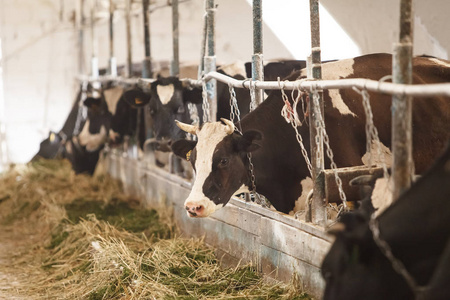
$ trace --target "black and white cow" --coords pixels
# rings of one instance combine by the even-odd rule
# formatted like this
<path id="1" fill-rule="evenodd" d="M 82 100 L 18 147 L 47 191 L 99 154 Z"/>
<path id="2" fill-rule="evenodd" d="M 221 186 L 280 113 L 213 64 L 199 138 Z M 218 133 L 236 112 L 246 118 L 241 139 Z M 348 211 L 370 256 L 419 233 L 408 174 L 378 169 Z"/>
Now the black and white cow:
<path id="1" fill-rule="evenodd" d="M 257 109 L 241 120 L 242 134 L 237 133 L 230 121 L 207 123 L 200 128 L 186 124 L 179 124 L 183 130 L 197 135 L 199 142 L 180 140 L 171 145 L 174 153 L 190 160 L 196 172 L 196 179 L 185 205 L 188 215 L 194 217 L 206 217 L 227 203 L 231 197 L 249 189 L 251 185 L 248 156 L 251 152 L 256 180 L 256 191 L 264 195 L 278 211 L 288 213 L 294 209 L 297 200 L 302 194 L 302 184 L 310 175 L 293 130 L 280 114 L 284 104 L 279 91 L 273 91 Z M 324 93 L 325 121 L 334 158 L 338 167 L 344 167 L 362 165 L 365 158 L 366 149 L 365 134 L 365 117 L 360 94 L 352 90 L 329 90 Z M 413 156 L 417 173 L 423 173 L 443 148 L 450 135 L 450 100 L 441 97 L 429 98 L 415 98 L 413 109 Z M 377 80 L 391 73 L 392 60 L 390 54 L 372 54 L 345 60 L 326 63 L 322 67 L 323 79 L 351 78 L 356 77 Z M 413 62 L 414 83 L 450 82 L 450 64 L 446 61 L 437 60 L 432 58 L 416 57 Z M 387 155 L 391 144 L 391 96 L 380 94 L 370 93 L 374 122 Z M 309 130 L 307 122 L 297 128 L 302 135 L 306 149 L 309 149 Z M 289 80 L 294 80 L 302 75 L 302 71 L 292 76 Z M 324 165 L 329 169 L 329 161 Z M 299 116 L 303 114 L 298 107 Z"/>
<path id="2" fill-rule="evenodd" d="M 84 99 L 83 104 L 87 109 L 87 114 L 86 118 L 80 125 L 80 131 L 78 134 L 74 134 L 71 139 L 67 140 L 65 145 L 66 151 L 66 157 L 72 162 L 72 167 L 76 173 L 82 173 L 93 174 L 95 170 L 99 157 L 100 152 L 108 139 L 111 117 L 111 113 L 105 100 L 104 95 L 99 87 L 97 88 L 90 89 L 85 100 Z"/>
<path id="3" fill-rule="evenodd" d="M 48 137 L 40 143 L 40 147 L 38 153 L 33 157 L 31 161 L 33 161 L 39 158 L 51 159 L 56 158 L 62 158 L 66 156 L 65 149 L 65 144 L 67 139 L 71 139 L 76 129 L 77 121 L 80 123 L 84 121 L 79 112 L 80 102 L 83 96 L 83 85 L 80 85 L 79 90 L 76 97 L 70 112 L 61 130 L 57 132 L 50 131 Z"/>
<path id="4" fill-rule="evenodd" d="M 411 276 L 416 285 L 407 283 L 406 279 L 395 270 L 393 264 L 383 253 L 375 242 L 373 232 L 373 226 L 369 226 L 371 211 L 354 211 L 342 215 L 338 224 L 330 231 L 336 238 L 322 263 L 322 274 L 326 282 L 323 300 L 396 299 L 450 299 L 450 196 L 450 142 L 446 150 L 436 163 L 389 207 L 376 218 L 381 239 L 388 244 L 395 258 L 400 261 L 407 273 Z M 420 292 L 415 287 L 427 287 Z"/>

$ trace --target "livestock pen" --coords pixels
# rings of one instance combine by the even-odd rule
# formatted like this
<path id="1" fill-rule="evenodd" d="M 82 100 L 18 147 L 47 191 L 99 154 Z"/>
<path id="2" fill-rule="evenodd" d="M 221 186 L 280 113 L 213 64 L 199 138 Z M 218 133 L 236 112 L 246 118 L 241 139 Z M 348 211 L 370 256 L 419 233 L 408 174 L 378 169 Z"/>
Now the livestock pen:
<path id="1" fill-rule="evenodd" d="M 209 50 L 199 65 L 204 65 L 204 71 L 199 70 L 199 79 L 185 79 L 191 86 L 203 87 L 204 110 L 208 111 L 209 120 L 214 121 L 216 107 L 214 90 L 216 80 L 226 83 L 231 88 L 245 88 L 250 90 L 253 99 L 258 105 L 262 100 L 262 90 L 281 89 L 287 103 L 286 90 L 311 93 L 312 100 L 310 119 L 312 153 L 319 153 L 310 156 L 314 182 L 313 200 L 306 213 L 306 221 L 287 215 L 235 197 L 222 209 L 206 219 L 194 219 L 187 217 L 183 204 L 192 186 L 191 181 L 179 177 L 120 151 L 112 150 L 105 154 L 104 165 L 108 172 L 125 183 L 130 192 L 144 196 L 149 206 L 162 204 L 174 209 L 174 218 L 183 232 L 192 236 L 204 236 L 206 242 L 215 247 L 223 262 L 234 265 L 240 262 L 252 262 L 261 272 L 279 280 L 288 281 L 297 273 L 308 291 L 317 296 L 321 295 L 324 285 L 320 270 L 321 262 L 333 239 L 326 233 L 328 225 L 334 221 L 327 211 L 331 202 L 342 202 L 337 211 L 347 210 L 346 193 L 356 193 L 356 189 L 347 186 L 350 179 L 358 175 L 373 173 L 373 167 L 339 168 L 335 165 L 329 170 L 324 170 L 324 152 L 332 160 L 333 155 L 328 143 L 322 115 L 323 106 L 320 92 L 327 89 L 358 89 L 363 103 L 368 103 L 368 91 L 393 95 L 394 145 L 399 148 L 393 149 L 394 159 L 393 171 L 394 185 L 394 195 L 398 195 L 410 185 L 411 147 L 410 97 L 434 95 L 450 97 L 450 85 L 446 83 L 415 86 L 411 85 L 412 31 L 410 18 L 411 2 L 402 1 L 402 12 L 400 44 L 394 52 L 393 83 L 365 79 L 321 80 L 321 69 L 318 1 L 311 1 L 312 54 L 309 61 L 311 78 L 290 82 L 284 81 L 264 82 L 262 75 L 262 35 L 260 31 L 260 1 L 253 1 L 254 15 L 254 54 L 252 60 L 252 79 L 239 81 L 215 72 L 214 33 L 214 1 L 205 1 L 205 23 L 203 44 Z M 365 105 L 368 121 L 367 139 L 378 141 L 377 133 L 370 118 L 370 105 Z M 139 84 L 145 88 L 153 79 L 140 79 Z M 388 175 L 385 164 L 376 171 Z M 320 135 L 322 142 L 315 142 L 316 131 Z M 290 119 L 294 128 L 297 120 Z M 174 43 L 177 28 L 174 24 Z M 300 149 L 304 148 L 299 137 Z M 380 156 L 380 148 L 375 150 Z M 178 49 L 174 44 L 174 52 Z"/>
<path id="2" fill-rule="evenodd" d="M 222 8 L 213 0 L 204 0 L 204 17 L 200 20 L 203 26 L 200 59 L 194 74 L 186 75 L 178 52 L 185 49 L 179 45 L 180 34 L 187 33 L 178 25 L 179 3 L 190 1 L 175 0 L 162 4 L 171 7 L 173 60 L 169 63 L 156 60 L 149 49 L 162 47 L 157 39 L 151 39 L 150 18 L 161 8 L 153 1 L 120 0 L 125 26 L 126 65 L 118 67 L 114 45 L 118 40 L 115 34 L 118 0 L 101 1 L 109 9 L 101 14 L 108 22 L 109 56 L 107 69 L 99 70 L 99 35 L 96 16 L 97 0 L 87 19 L 82 13 L 74 22 L 79 22 L 79 69 L 78 84 L 81 88 L 77 102 L 73 107 L 77 117 L 76 125 L 79 134 L 88 112 L 81 102 L 90 92 L 113 87 L 125 90 L 130 87 L 148 91 L 155 81 L 156 74 L 178 76 L 184 87 L 200 90 L 202 95 L 203 122 L 215 122 L 218 108 L 217 85 L 224 83 L 230 95 L 230 120 L 238 126 L 240 119 L 237 104 L 241 99 L 236 94 L 237 89 L 247 89 L 251 98 L 251 111 L 264 103 L 265 94 L 277 89 L 281 109 L 274 112 L 295 138 L 295 148 L 290 153 L 303 160 L 314 183 L 304 210 L 288 214 L 267 207 L 267 203 L 257 192 L 259 182 L 252 180 L 253 185 L 245 198 L 234 197 L 222 208 L 207 218 L 190 218 L 184 204 L 193 187 L 195 180 L 178 176 L 174 170 L 178 162 L 171 153 L 169 169 L 158 167 L 155 162 L 155 151 L 144 148 L 140 154 L 138 138 L 144 122 L 146 142 L 155 140 L 149 109 L 145 106 L 136 109 L 137 123 L 133 136 L 125 138 L 125 143 L 113 146 L 112 135 L 107 138 L 97 166 L 97 173 L 107 173 L 122 183 L 127 196 L 142 199 L 144 208 L 158 207 L 173 215 L 173 220 L 184 237 L 200 238 L 215 249 L 216 264 L 226 267 L 249 263 L 266 277 L 287 283 L 295 282 L 316 298 L 321 298 L 326 283 L 321 272 L 321 264 L 334 240 L 327 232 L 341 213 L 351 210 L 360 193 L 359 188 L 348 184 L 355 177 L 365 174 L 376 174 L 393 180 L 393 190 L 388 191 L 394 199 L 410 186 L 414 171 L 412 167 L 412 126 L 411 105 L 414 101 L 413 97 L 441 97 L 448 101 L 450 96 L 450 82 L 412 85 L 412 0 L 401 0 L 400 44 L 393 49 L 393 76 L 375 80 L 365 78 L 323 79 L 319 22 L 319 0 L 310 0 L 311 54 L 307 59 L 307 68 L 303 70 L 301 79 L 264 81 L 264 73 L 262 0 L 252 0 L 253 41 L 252 70 L 250 78 L 240 80 L 218 73 L 215 32 L 216 13 Z M 339 150 L 330 146 L 334 128 L 325 127 L 326 119 L 324 100 L 329 90 L 350 91 L 356 95 L 352 100 L 362 104 L 364 115 L 359 115 L 366 127 L 360 129 L 360 143 L 369 151 L 369 165 L 342 168 L 332 160 L 339 159 Z M 383 151 L 377 129 L 374 124 L 371 102 L 375 95 L 392 95 L 392 122 L 393 126 L 392 141 L 393 161 L 391 176 L 388 172 L 388 164 L 383 161 Z M 143 19 L 144 61 L 137 66 L 133 63 L 132 22 L 142 15 Z M 91 39 L 90 71 L 84 71 L 81 62 L 84 58 L 86 31 Z M 199 115 L 190 105 L 188 113 L 192 120 Z M 295 107 L 307 106 L 300 119 Z M 81 12 L 87 0 L 80 0 Z M 302 137 L 305 127 L 307 123 L 308 133 Z M 376 156 L 381 161 L 372 164 Z M 248 167 L 254 178 L 253 169 Z M 392 78 L 392 83 L 386 81 Z"/>

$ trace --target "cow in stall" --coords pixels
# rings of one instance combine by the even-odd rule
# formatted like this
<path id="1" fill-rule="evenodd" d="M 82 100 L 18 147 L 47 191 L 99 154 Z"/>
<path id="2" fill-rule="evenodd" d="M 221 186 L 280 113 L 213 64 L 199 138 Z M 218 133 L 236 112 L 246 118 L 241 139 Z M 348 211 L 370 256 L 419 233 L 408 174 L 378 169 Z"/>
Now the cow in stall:
<path id="1" fill-rule="evenodd" d="M 89 89 L 83 104 L 87 111 L 86 119 L 80 123 L 80 129 L 79 134 L 75 133 L 65 144 L 66 152 L 66 156 L 72 164 L 73 170 L 77 173 L 86 173 L 92 175 L 96 168 L 100 153 L 108 139 L 108 135 L 110 127 L 111 114 L 99 84 L 95 83 L 93 87 Z"/>
<path id="2" fill-rule="evenodd" d="M 60 158 L 64 158 L 66 155 L 65 142 L 66 144 L 67 139 L 71 139 L 76 129 L 77 120 L 82 121 L 79 115 L 79 108 L 83 95 L 83 85 L 81 84 L 73 105 L 70 112 L 68 117 L 65 122 L 62 128 L 59 132 L 50 131 L 48 137 L 40 143 L 40 147 L 38 153 L 30 161 L 34 161 L 40 158 L 49 159 Z"/>
<path id="3" fill-rule="evenodd" d="M 185 137 L 185 133 L 178 128 L 175 124 L 175 120 L 179 120 L 186 123 L 192 123 L 193 121 L 190 114 L 189 105 L 195 106 L 200 123 L 203 117 L 202 108 L 202 92 L 201 88 L 191 86 L 175 77 L 159 77 L 156 81 L 152 83 L 149 92 L 139 88 L 131 89 L 125 93 L 125 98 L 131 106 L 145 106 L 150 115 L 153 133 L 153 139 L 146 142 L 158 154 L 156 162 L 160 167 L 168 164 L 167 156 L 161 154 L 159 151 L 166 152 L 171 152 L 171 143 L 176 140 Z M 305 61 L 291 61 L 269 62 L 264 67 L 264 75 L 271 80 L 276 80 L 277 76 L 283 78 L 296 70 L 299 70 L 305 66 Z M 228 85 L 221 82 L 217 82 L 217 119 L 230 117 L 230 95 Z M 218 71 L 220 73 L 234 78 L 240 80 L 251 77 L 251 63 L 246 63 L 238 62 L 233 64 L 219 66 Z M 236 96 L 241 117 L 249 113 L 250 97 L 249 90 L 235 89 Z"/>
<path id="4" fill-rule="evenodd" d="M 342 215 L 337 223 L 328 231 L 335 236 L 335 240 L 323 261 L 321 271 L 326 283 L 323 300 L 396 299 L 425 299 L 429 300 L 450 299 L 450 227 L 448 223 L 450 216 L 450 144 L 435 164 L 390 206 L 375 218 L 373 207 L 368 206 Z M 393 259 L 388 259 L 386 255 L 387 247 L 382 245 L 381 240 L 388 244 L 394 259 L 402 264 L 401 268 L 394 267 Z"/>
<path id="5" fill-rule="evenodd" d="M 201 127 L 179 123 L 181 129 L 197 136 L 198 141 L 180 140 L 171 145 L 175 154 L 190 161 L 196 173 L 196 178 L 190 194 L 184 203 L 189 217 L 207 217 L 216 210 L 226 205 L 232 196 L 249 190 L 252 185 L 248 154 L 251 154 L 257 192 L 265 196 L 278 212 L 289 213 L 296 208 L 296 200 L 302 202 L 309 190 L 303 188 L 304 181 L 308 179 L 310 175 L 293 130 L 280 113 L 284 105 L 280 91 L 273 91 L 259 107 L 241 120 L 242 134 L 236 131 L 233 123 L 225 119 L 221 122 L 207 123 Z M 353 90 L 336 90 L 323 91 L 325 122 L 337 167 L 345 167 L 362 165 L 366 158 L 365 119 L 361 96 Z M 413 100 L 413 156 L 416 172 L 420 174 L 425 171 L 436 158 L 450 136 L 450 101 L 443 97 L 420 97 Z M 386 75 L 391 74 L 392 58 L 390 54 L 373 54 L 322 64 L 323 79 L 356 78 L 364 78 L 379 80 Z M 374 124 L 378 129 L 379 137 L 388 161 L 391 144 L 391 95 L 370 93 Z M 423 57 L 415 57 L 413 61 L 413 82 L 417 84 L 445 82 L 450 82 L 450 64 L 446 61 Z M 310 148 L 309 127 L 307 122 L 297 128 L 303 138 L 306 149 Z M 306 74 L 303 70 L 291 76 L 288 80 L 295 80 Z M 326 158 L 325 167 L 330 169 L 330 161 Z M 297 111 L 299 115 L 304 116 L 299 104 Z"/>

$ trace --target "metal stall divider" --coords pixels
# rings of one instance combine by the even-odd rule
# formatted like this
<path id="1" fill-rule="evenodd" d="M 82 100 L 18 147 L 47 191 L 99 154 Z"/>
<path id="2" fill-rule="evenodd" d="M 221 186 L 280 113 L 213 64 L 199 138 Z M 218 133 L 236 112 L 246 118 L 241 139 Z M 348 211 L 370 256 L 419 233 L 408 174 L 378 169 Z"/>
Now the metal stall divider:
<path id="1" fill-rule="evenodd" d="M 90 26 L 91 32 L 92 54 L 91 59 L 91 76 L 95 79 L 99 77 L 98 52 L 98 43 L 97 35 L 95 27 L 96 22 L 95 20 L 96 16 L 95 16 L 97 5 L 97 1 L 93 1 L 91 8 L 91 22 Z"/>
<path id="2" fill-rule="evenodd" d="M 411 184 L 412 178 L 414 171 L 412 156 L 412 97 L 400 94 L 392 96 L 392 144 L 393 164 L 392 168 L 393 190 L 393 199 L 397 199 L 401 193 L 408 189 Z M 413 19 L 414 17 L 412 0 L 401 0 L 400 9 L 400 28 L 399 43 L 394 46 L 392 74 L 394 83 L 412 84 L 412 65 L 413 43 Z"/>
<path id="3" fill-rule="evenodd" d="M 114 5 L 113 0 L 109 0 L 109 30 L 110 52 L 109 67 L 110 75 L 114 77 L 118 76 L 117 75 L 117 61 L 115 56 L 114 55 L 114 23 L 113 25 L 114 19 L 114 13 L 115 9 Z"/>
<path id="4" fill-rule="evenodd" d="M 263 47 L 262 12 L 262 0 L 253 0 L 253 44 L 252 67 L 252 81 L 264 81 L 263 60 Z M 264 98 L 264 89 L 255 89 L 255 101 L 257 106 L 263 102 Z"/>
<path id="5" fill-rule="evenodd" d="M 144 34 L 144 43 L 145 57 L 143 63 L 142 77 L 145 78 L 151 78 L 153 74 L 152 67 L 151 56 L 151 52 L 150 29 L 150 19 L 149 4 L 149 0 L 144 0 L 142 1 L 143 7 L 143 12 Z"/>
<path id="6" fill-rule="evenodd" d="M 178 0 L 172 0 L 172 34 L 173 54 L 173 58 L 171 64 L 170 70 L 170 74 L 171 76 L 175 76 L 179 75 L 179 21 Z"/>
<path id="7" fill-rule="evenodd" d="M 205 6 L 207 17 L 207 54 L 204 58 L 204 62 L 205 74 L 216 71 L 215 43 L 215 7 L 214 0 L 205 0 Z M 217 108 L 216 81 L 215 78 L 206 82 L 207 100 L 207 105 L 204 109 L 209 107 L 209 122 L 216 122 Z"/>
<path id="8" fill-rule="evenodd" d="M 313 196 L 311 206 L 308 205 L 307 220 L 308 221 L 325 227 L 327 219 L 325 195 L 324 164 L 323 139 L 322 133 L 318 127 L 319 118 L 318 114 L 321 114 L 322 121 L 324 117 L 323 113 L 324 109 L 322 94 L 318 93 L 318 99 L 319 107 L 316 107 L 314 100 L 309 107 L 310 109 L 309 117 L 310 123 L 310 153 L 312 166 Z M 317 80 L 321 80 L 321 60 L 320 35 L 319 0 L 310 0 L 310 13 L 311 35 L 311 63 L 308 67 L 313 78 Z M 313 99 L 314 95 L 310 94 L 310 99 Z"/>

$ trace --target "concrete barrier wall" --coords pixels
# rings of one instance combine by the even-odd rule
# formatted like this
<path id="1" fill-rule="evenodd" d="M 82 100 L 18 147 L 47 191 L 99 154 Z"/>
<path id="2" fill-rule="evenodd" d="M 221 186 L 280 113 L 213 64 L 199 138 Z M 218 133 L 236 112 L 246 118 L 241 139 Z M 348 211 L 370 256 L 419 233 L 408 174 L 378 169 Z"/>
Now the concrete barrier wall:
<path id="1" fill-rule="evenodd" d="M 288 283 L 296 272 L 306 290 L 311 294 L 317 297 L 321 295 L 324 285 L 320 272 L 320 265 L 330 246 L 331 238 L 320 228 L 308 223 L 302 222 L 284 214 L 264 208 L 256 204 L 233 198 L 226 206 L 208 218 L 202 219 L 189 218 L 184 209 L 184 202 L 190 191 L 191 183 L 182 178 L 151 165 L 147 165 L 143 162 L 114 153 L 108 153 L 104 161 L 106 170 L 114 177 L 121 180 L 124 184 L 126 191 L 131 194 L 137 194 L 145 199 L 145 205 L 150 207 L 163 206 L 173 209 L 174 220 L 185 237 L 204 237 L 205 242 L 215 248 L 218 256 L 224 265 L 235 265 L 239 263 L 251 263 L 269 277 Z"/>

